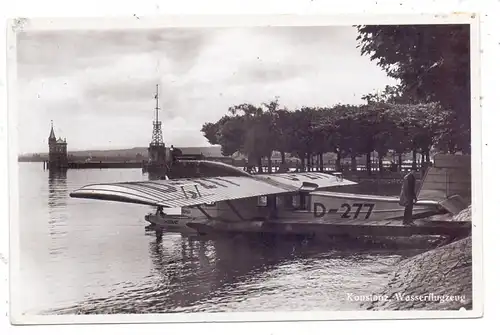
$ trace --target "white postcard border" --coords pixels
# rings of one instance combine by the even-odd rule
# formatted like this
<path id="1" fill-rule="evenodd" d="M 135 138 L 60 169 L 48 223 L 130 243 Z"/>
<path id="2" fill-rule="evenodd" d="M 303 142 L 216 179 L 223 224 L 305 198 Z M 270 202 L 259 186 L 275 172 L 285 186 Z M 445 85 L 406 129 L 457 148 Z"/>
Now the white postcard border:
<path id="1" fill-rule="evenodd" d="M 11 322 L 15 324 L 72 324 L 105 323 L 212 322 L 342 320 L 407 319 L 462 318 L 479 317 L 483 315 L 483 273 L 482 174 L 482 144 L 480 94 L 480 78 L 479 15 L 471 13 L 454 13 L 452 14 L 401 14 L 381 15 L 357 14 L 335 15 L 226 15 L 219 16 L 179 15 L 148 17 L 116 18 L 58 18 L 14 19 L 9 22 L 7 34 L 8 112 L 9 201 L 10 233 L 10 282 L 11 298 L 10 312 Z M 203 27 L 282 26 L 313 26 L 375 24 L 445 24 L 460 23 L 471 24 L 471 100 L 472 176 L 472 208 L 473 216 L 472 243 L 473 265 L 473 311 L 396 311 L 298 312 L 198 313 L 185 313 L 134 315 L 123 314 L 107 315 L 23 315 L 17 305 L 22 301 L 20 285 L 16 285 L 19 281 L 19 244 L 18 211 L 19 205 L 17 159 L 17 95 L 15 91 L 17 70 L 16 61 L 16 33 L 24 31 L 34 31 L 66 29 L 84 30 L 89 29 L 148 29 L 174 27 Z"/>

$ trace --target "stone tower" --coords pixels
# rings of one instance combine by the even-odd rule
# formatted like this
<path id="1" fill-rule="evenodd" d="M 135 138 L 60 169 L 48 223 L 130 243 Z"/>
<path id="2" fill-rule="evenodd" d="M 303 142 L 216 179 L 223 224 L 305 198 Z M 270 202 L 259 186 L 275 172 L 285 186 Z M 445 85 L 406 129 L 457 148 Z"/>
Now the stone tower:
<path id="1" fill-rule="evenodd" d="M 65 139 L 59 138 L 57 140 L 53 127 L 53 123 L 51 120 L 51 128 L 48 140 L 49 150 L 49 158 L 47 166 L 49 170 L 55 170 L 66 169 L 68 166 L 67 143 Z"/>

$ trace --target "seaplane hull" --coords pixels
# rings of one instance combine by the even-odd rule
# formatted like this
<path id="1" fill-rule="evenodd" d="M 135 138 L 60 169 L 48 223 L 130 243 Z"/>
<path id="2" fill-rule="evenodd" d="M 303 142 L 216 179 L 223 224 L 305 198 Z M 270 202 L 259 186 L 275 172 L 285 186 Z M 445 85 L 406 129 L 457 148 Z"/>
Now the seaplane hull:
<path id="1" fill-rule="evenodd" d="M 390 197 L 377 198 L 366 196 L 367 203 L 375 206 L 367 206 L 369 211 L 363 211 L 362 205 L 356 218 L 357 208 L 348 218 L 345 211 L 341 213 L 332 211 L 328 214 L 320 215 L 326 211 L 302 210 L 289 210 L 283 209 L 265 217 L 259 215 L 252 217 L 246 215 L 239 220 L 230 215 L 227 206 L 220 206 L 219 216 L 217 216 L 217 206 L 200 207 L 201 211 L 196 208 L 183 210 L 185 216 L 177 218 L 172 225 L 172 217 L 158 215 L 151 215 L 146 219 L 154 225 L 153 229 L 169 232 L 178 232 L 184 234 L 215 236 L 228 234 L 232 236 L 240 234 L 259 235 L 266 234 L 295 236 L 303 238 L 325 239 L 329 241 L 336 237 L 349 237 L 353 238 L 365 236 L 392 237 L 406 237 L 416 235 L 445 235 L 449 237 L 464 236 L 470 232 L 470 224 L 457 223 L 454 225 L 438 223 L 439 221 L 417 220 L 445 212 L 436 202 L 423 201 L 416 205 L 416 211 L 413 216 L 415 223 L 410 226 L 403 225 L 401 220 L 403 213 L 401 206 Z M 349 196 L 336 198 L 338 194 L 331 192 L 326 192 L 317 198 L 311 197 L 317 208 L 320 203 L 326 208 L 336 208 L 340 205 L 348 204 L 356 208 L 356 202 L 352 203 L 348 200 L 357 201 Z M 248 200 L 245 204 L 236 201 L 230 205 L 237 213 L 245 208 L 249 214 Z M 204 217 L 204 213 L 210 212 L 209 217 Z"/>
<path id="2" fill-rule="evenodd" d="M 192 221 L 190 218 L 182 216 L 182 217 L 163 215 L 156 214 L 150 213 L 145 216 L 145 220 L 151 224 L 145 227 L 145 231 L 159 231 L 169 233 L 194 234 L 198 233 L 196 230 L 188 226 L 187 223 Z"/>
<path id="3" fill-rule="evenodd" d="M 270 199 L 265 199 L 258 197 L 228 201 L 214 204 L 206 204 L 182 209 L 182 216 L 168 215 L 161 213 L 147 215 L 146 220 L 151 223 L 150 229 L 159 229 L 163 231 L 189 233 L 217 231 L 236 232 L 266 232 L 280 234 L 307 234 L 314 230 L 341 231 L 338 227 L 349 225 L 364 225 L 376 222 L 397 222 L 401 225 L 405 207 L 399 206 L 399 198 L 329 192 L 312 192 L 306 196 L 304 208 L 298 208 L 300 201 L 297 197 L 289 194 L 273 196 L 277 199 L 274 212 L 269 205 Z M 418 219 L 445 212 L 436 201 L 419 201 L 414 205 L 413 218 Z M 336 226 L 328 229 L 329 225 Z"/>
<path id="4" fill-rule="evenodd" d="M 334 192 L 313 192 L 311 195 L 311 214 L 315 218 L 338 222 L 351 221 L 372 221 L 395 220 L 402 220 L 404 215 L 404 207 L 399 204 L 399 198 L 395 197 L 340 193 Z M 419 218 L 437 214 L 444 212 L 436 201 L 427 201 L 418 201 L 414 205 L 412 213 L 414 218 Z"/>
<path id="5" fill-rule="evenodd" d="M 336 187 L 357 184 L 343 178 L 341 174 L 333 174 L 314 172 L 306 173 L 285 173 L 281 174 L 188 178 L 168 180 L 128 182 L 90 185 L 85 186 L 71 193 L 70 197 L 115 201 L 153 206 L 158 209 L 156 214 L 147 215 L 146 220 L 151 223 L 150 229 L 160 229 L 176 232 L 197 232 L 212 227 L 234 231 L 274 232 L 294 234 L 298 231 L 319 231 L 328 227 L 328 231 L 343 231 L 348 227 L 366 226 L 355 231 L 371 232 L 370 226 L 377 222 L 391 222 L 391 226 L 402 226 L 404 207 L 400 205 L 398 197 L 391 197 L 324 191 Z M 450 203 L 448 195 L 419 199 L 412 210 L 414 219 L 450 212 L 451 205 L 443 206 L 444 201 Z M 424 188 L 433 190 L 434 184 L 424 181 Z M 164 213 L 163 209 L 172 210 L 176 213 Z M 454 210 L 461 209 L 454 202 Z"/>

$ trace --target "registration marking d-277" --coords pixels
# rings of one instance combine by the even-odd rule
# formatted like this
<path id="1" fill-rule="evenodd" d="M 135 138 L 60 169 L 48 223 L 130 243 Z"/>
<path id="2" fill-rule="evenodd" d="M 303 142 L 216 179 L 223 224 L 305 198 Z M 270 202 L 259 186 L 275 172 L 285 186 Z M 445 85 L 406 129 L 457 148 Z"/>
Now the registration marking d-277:
<path id="1" fill-rule="evenodd" d="M 321 218 L 327 214 L 334 213 L 342 213 L 341 218 L 346 219 L 358 219 L 362 213 L 361 218 L 365 219 L 369 219 L 375 207 L 375 203 L 353 203 L 352 205 L 348 203 L 344 203 L 337 209 L 331 209 L 327 211 L 325 205 L 319 202 L 315 202 L 313 205 L 313 211 L 314 217 Z M 361 212 L 366 207 L 366 211 Z"/>

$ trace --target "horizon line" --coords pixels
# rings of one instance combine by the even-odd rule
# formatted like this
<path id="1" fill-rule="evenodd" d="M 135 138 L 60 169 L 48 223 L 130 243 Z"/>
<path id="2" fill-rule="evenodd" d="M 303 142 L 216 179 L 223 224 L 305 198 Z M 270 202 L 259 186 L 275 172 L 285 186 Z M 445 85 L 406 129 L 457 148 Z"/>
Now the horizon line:
<path id="1" fill-rule="evenodd" d="M 111 148 L 105 149 L 107 148 L 95 149 L 81 149 L 69 150 L 66 152 L 71 153 L 79 152 L 94 151 L 121 151 L 125 150 L 142 149 L 146 149 L 149 147 L 147 146 L 133 146 L 135 147 L 121 148 Z M 209 144 L 208 145 L 200 146 L 177 146 L 177 148 L 204 148 L 218 147 L 222 146 L 218 144 L 213 145 Z M 20 153 L 16 154 L 19 156 L 24 155 L 45 154 L 48 154 L 48 151 L 40 151 L 38 152 L 28 152 Z"/>

